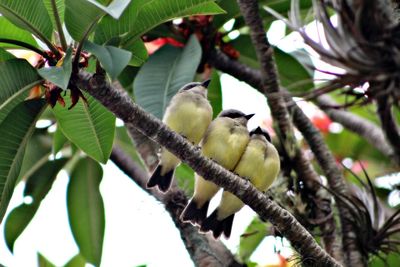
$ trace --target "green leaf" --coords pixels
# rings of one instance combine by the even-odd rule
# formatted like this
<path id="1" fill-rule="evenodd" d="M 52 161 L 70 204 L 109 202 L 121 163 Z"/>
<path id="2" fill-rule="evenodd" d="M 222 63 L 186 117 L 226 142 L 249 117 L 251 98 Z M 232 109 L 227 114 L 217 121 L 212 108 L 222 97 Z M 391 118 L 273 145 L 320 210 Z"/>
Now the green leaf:
<path id="1" fill-rule="evenodd" d="M 145 170 L 145 166 L 143 162 L 136 149 L 136 146 L 133 144 L 132 139 L 128 134 L 126 127 L 122 127 L 117 127 L 116 129 L 116 133 L 114 143 L 117 145 L 128 155 L 137 163 Z"/>
<path id="2" fill-rule="evenodd" d="M 304 67 L 295 57 L 275 47 L 274 50 L 274 54 L 280 79 L 283 86 L 287 87 L 290 92 L 304 92 L 309 90 L 313 88 L 314 86 L 312 77 L 308 71 Z"/>
<path id="3" fill-rule="evenodd" d="M 41 77 L 37 73 L 35 69 L 24 59 L 11 59 L 11 60 L 0 62 L 0 124 L 13 107 L 15 107 L 19 103 L 23 101 L 27 94 L 27 91 L 42 81 Z"/>
<path id="4" fill-rule="evenodd" d="M 98 7 L 94 5 L 86 0 L 65 0 L 65 14 L 64 16 L 66 28 L 73 39 L 79 42 L 83 40 L 93 29 L 93 28 L 101 17 L 106 13 Z M 82 11 L 85 11 L 83 16 Z"/>
<path id="5" fill-rule="evenodd" d="M 39 252 L 38 255 L 38 266 L 41 267 L 54 267 L 57 266 L 52 263 L 42 255 Z"/>
<path id="6" fill-rule="evenodd" d="M 312 77 L 302 64 L 293 56 L 283 51 L 276 47 L 274 47 L 274 54 L 278 72 L 280 80 L 283 86 L 287 87 L 291 92 L 303 92 L 313 88 L 313 84 Z M 254 68 L 259 68 L 259 65 L 256 54 L 249 35 L 243 35 L 243 34 L 231 42 L 235 49 L 237 49 L 240 53 L 239 61 Z"/>
<path id="7" fill-rule="evenodd" d="M 215 15 L 212 22 L 215 28 L 217 29 L 221 28 L 224 24 L 230 20 L 240 16 L 240 10 L 236 0 L 222 0 L 218 2 L 218 4 L 222 9 L 226 11 L 226 13 L 224 14 Z"/>
<path id="8" fill-rule="evenodd" d="M 196 15 L 212 15 L 224 13 L 224 10 L 219 7 L 214 1 L 194 0 L 182 0 L 178 1 L 174 0 L 150 0 L 141 6 L 133 26 L 122 40 L 122 47 L 129 46 L 143 34 L 160 24 L 175 18 Z"/>
<path id="9" fill-rule="evenodd" d="M 35 214 L 37 209 L 32 209 L 31 205 L 22 204 L 11 211 L 8 215 L 5 221 L 4 232 L 4 236 L 6 244 L 9 250 L 13 252 L 15 242 L 29 223 Z"/>
<path id="10" fill-rule="evenodd" d="M 131 96 L 133 96 L 133 83 L 136 76 L 140 68 L 131 66 L 128 65 L 121 73 L 118 78 L 119 81 L 124 88 L 130 95 Z"/>
<path id="11" fill-rule="evenodd" d="M 64 13 L 65 7 L 64 0 L 43 0 L 45 6 L 50 16 L 53 26 L 53 28 L 57 29 L 57 25 L 55 19 L 55 14 L 53 10 L 52 3 L 50 3 L 54 1 L 56 6 L 58 15 L 61 23 L 64 21 Z"/>
<path id="12" fill-rule="evenodd" d="M 132 57 L 129 63 L 129 65 L 134 66 L 140 66 L 148 59 L 148 55 L 147 50 L 142 40 L 141 39 L 137 39 L 132 45 L 128 47 L 126 47 L 126 49 L 132 52 Z"/>
<path id="13" fill-rule="evenodd" d="M 73 236 L 79 248 L 81 253 L 89 263 L 99 266 L 101 259 L 105 225 L 105 218 L 103 201 L 99 190 L 99 186 L 102 179 L 103 173 L 101 166 L 95 161 L 89 158 L 79 160 L 71 174 L 67 190 L 67 204 L 69 220 Z"/>
<path id="14" fill-rule="evenodd" d="M 262 241 L 268 234 L 267 228 L 267 224 L 259 219 L 257 215 L 249 225 L 240 239 L 239 249 L 238 254 L 241 262 L 247 262 L 255 250 Z"/>
<path id="15" fill-rule="evenodd" d="M 52 140 L 46 129 L 40 129 L 36 128 L 28 142 L 25 152 L 18 180 L 25 180 L 46 163 L 48 159 L 51 154 L 51 150 Z"/>
<path id="16" fill-rule="evenodd" d="M 88 41 L 85 41 L 84 49 L 90 52 L 95 55 L 100 62 L 103 67 L 113 80 L 117 77 L 128 64 L 132 56 L 132 53 L 128 51 L 112 46 L 106 46 L 98 45 Z"/>
<path id="17" fill-rule="evenodd" d="M 16 26 L 4 17 L 0 15 L 0 39 L 16 40 L 22 42 L 29 44 L 35 47 L 37 47 L 38 46 L 31 33 L 28 32 Z M 15 48 L 20 46 L 12 45 L 14 44 L 4 43 L 0 42 L 0 47 L 7 48 Z"/>
<path id="18" fill-rule="evenodd" d="M 24 196 L 31 196 L 33 202 L 30 204 L 22 204 L 10 212 L 5 222 L 5 238 L 7 246 L 10 250 L 12 252 L 16 240 L 30 222 L 34 216 L 39 207 L 41 202 L 49 191 L 58 173 L 67 161 L 67 159 L 59 159 L 54 161 L 48 161 L 39 169 L 30 176 L 25 186 Z"/>
<path id="19" fill-rule="evenodd" d="M 38 38 L 47 44 L 51 44 L 52 31 L 53 31 L 52 23 L 45 7 L 42 1 L 11 0 L 0 0 L 0 13 L 10 21 L 17 26 L 30 32 L 37 36 Z"/>
<path id="20" fill-rule="evenodd" d="M 51 82 L 61 88 L 65 90 L 67 89 L 71 75 L 72 71 L 72 50 L 69 48 L 67 51 L 65 56 L 63 60 L 62 66 L 48 67 L 44 67 L 38 70 L 38 73 L 45 79 Z"/>
<path id="21" fill-rule="evenodd" d="M 97 101 L 88 94 L 84 93 L 88 101 L 87 105 L 81 100 L 70 110 L 57 104 L 53 109 L 54 113 L 56 117 L 58 125 L 66 137 L 88 155 L 98 161 L 106 164 L 111 152 L 115 129 L 115 116 Z M 70 106 L 71 101 L 68 93 L 65 98 L 66 106 Z"/>
<path id="22" fill-rule="evenodd" d="M 16 58 L 12 55 L 12 54 L 8 52 L 4 49 L 0 47 L 0 62 L 6 61 L 12 59 Z"/>
<path id="23" fill-rule="evenodd" d="M 55 133 L 54 131 L 53 142 L 53 147 L 52 152 L 54 155 L 62 149 L 64 145 L 67 141 L 68 140 L 65 136 L 60 128 L 61 127 L 57 127 Z"/>
<path id="24" fill-rule="evenodd" d="M 216 70 L 213 70 L 211 77 L 211 82 L 208 87 L 208 98 L 210 102 L 213 109 L 213 116 L 215 119 L 222 109 L 222 92 L 220 80 L 220 76 Z"/>
<path id="25" fill-rule="evenodd" d="M 94 0 L 86 0 L 96 6 L 111 16 L 115 19 L 119 19 L 119 18 L 128 5 L 130 4 L 131 0 L 114 0 L 106 7 Z"/>
<path id="26" fill-rule="evenodd" d="M 0 124 L 0 188 L 1 195 L 0 204 L 0 224 L 2 220 L 7 208 L 13 192 L 16 180 L 19 174 L 27 142 L 32 134 L 35 127 L 35 123 L 41 113 L 46 105 L 45 101 L 41 99 L 36 99 L 23 102 L 16 106 L 4 120 Z"/>
<path id="27" fill-rule="evenodd" d="M 185 193 L 189 195 L 193 195 L 194 189 L 194 171 L 187 165 L 183 163 L 176 168 L 175 174 L 174 174 L 179 187 L 180 188 L 184 189 Z"/>
<path id="28" fill-rule="evenodd" d="M 135 27 L 135 23 L 137 15 L 141 5 L 143 5 L 148 0 L 134 0 L 136 1 L 131 1 L 121 16 L 118 20 L 113 19 L 112 17 L 108 15 L 104 16 L 98 25 L 95 32 L 94 42 L 98 44 L 103 44 L 113 39 L 114 42 L 113 45 L 119 44 L 119 36 L 126 33 L 130 31 Z"/>
<path id="29" fill-rule="evenodd" d="M 130 2 L 130 0 L 115 0 L 107 7 L 103 6 L 97 2 L 92 0 L 65 0 L 65 4 L 66 8 L 65 13 L 65 21 L 66 27 L 68 31 L 75 41 L 82 41 L 94 28 L 99 20 L 107 13 L 111 15 L 116 19 L 120 16 Z M 83 17 L 81 12 L 76 12 L 79 10 L 84 10 L 84 14 Z"/>
<path id="30" fill-rule="evenodd" d="M 136 0 L 131 2 L 122 15 L 119 20 L 115 20 L 110 16 L 105 16 L 99 24 L 96 30 L 94 41 L 99 44 L 103 44 L 111 40 L 117 41 L 119 44 L 123 36 L 124 40 L 122 46 L 123 48 L 127 49 L 133 45 L 139 38 L 143 34 L 155 27 L 167 21 L 180 17 L 204 14 L 217 14 L 225 12 L 213 1 L 209 0 L 182 0 L 178 1 L 172 0 Z"/>
<path id="31" fill-rule="evenodd" d="M 134 82 L 134 92 L 136 102 L 146 110 L 159 118 L 161 118 L 170 100 L 183 85 L 192 81 L 201 58 L 201 47 L 196 37 L 193 34 L 183 50 L 182 49 L 166 45 L 161 48 L 152 55 L 149 59 L 141 68 L 138 73 Z"/>
<path id="32" fill-rule="evenodd" d="M 80 254 L 77 254 L 67 262 L 64 266 L 65 267 L 85 267 L 86 265 L 86 261 L 84 257 Z"/>

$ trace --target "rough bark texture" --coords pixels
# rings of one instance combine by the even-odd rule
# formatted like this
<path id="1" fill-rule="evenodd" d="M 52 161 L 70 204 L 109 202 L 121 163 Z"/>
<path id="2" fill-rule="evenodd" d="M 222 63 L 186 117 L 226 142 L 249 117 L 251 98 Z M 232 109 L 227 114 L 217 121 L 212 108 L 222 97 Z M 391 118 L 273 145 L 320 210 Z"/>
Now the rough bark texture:
<path id="1" fill-rule="evenodd" d="M 191 145 L 186 139 L 172 131 L 159 120 L 150 114 L 148 114 L 131 100 L 127 93 L 116 90 L 110 84 L 105 81 L 105 77 L 93 75 L 81 71 L 72 77 L 71 82 L 90 94 L 103 104 L 103 105 L 126 123 L 130 123 L 145 135 L 166 148 L 206 179 L 211 181 L 240 198 L 243 202 L 249 206 L 265 220 L 269 220 L 285 236 L 304 259 L 312 262 L 313 266 L 342 266 L 323 250 L 313 238 L 295 218 L 288 212 L 280 207 L 259 191 L 249 182 L 233 174 L 211 160 L 202 156 L 201 151 Z"/>
<path id="2" fill-rule="evenodd" d="M 342 175 L 333 157 L 323 140 L 322 136 L 303 112 L 292 99 L 286 90 L 282 90 L 280 94 L 285 96 L 286 104 L 290 109 L 293 115 L 292 119 L 297 128 L 302 132 L 306 140 L 319 162 L 329 182 L 330 187 L 337 192 L 341 192 L 346 191 L 346 186 Z M 210 64 L 214 66 L 218 69 L 235 77 L 247 83 L 261 92 L 262 85 L 261 72 L 251 68 L 236 61 L 232 60 L 219 51 L 215 50 L 210 52 L 208 59 Z M 333 219 L 331 221 L 327 221 L 328 225 L 322 227 L 326 227 L 328 237 L 335 235 L 335 225 Z M 336 242 L 330 250 L 332 255 L 340 259 L 340 245 Z M 332 241 L 327 241 L 328 245 Z"/>
<path id="3" fill-rule="evenodd" d="M 392 111 L 392 104 L 389 96 L 384 95 L 377 98 L 377 111 L 379 118 L 381 122 L 382 128 L 388 142 L 392 147 L 394 152 L 399 159 L 400 155 L 400 133 L 394 117 Z"/>
<path id="4" fill-rule="evenodd" d="M 188 252 L 196 266 L 202 267 L 213 266 L 221 266 L 242 267 L 243 265 L 236 261 L 234 257 L 231 253 L 221 242 L 216 240 L 209 234 L 205 235 L 199 233 L 197 228 L 190 224 L 185 224 L 181 222 L 179 218 L 181 213 L 186 205 L 188 200 L 184 192 L 176 187 L 173 187 L 167 194 L 163 194 L 159 191 L 155 189 L 150 189 L 146 188 L 146 184 L 149 177 L 147 173 L 127 155 L 123 151 L 121 148 L 114 146 L 110 159 L 127 175 L 138 185 L 144 190 L 164 204 L 166 209 L 170 214 L 176 227 L 180 231 L 181 237 Z"/>

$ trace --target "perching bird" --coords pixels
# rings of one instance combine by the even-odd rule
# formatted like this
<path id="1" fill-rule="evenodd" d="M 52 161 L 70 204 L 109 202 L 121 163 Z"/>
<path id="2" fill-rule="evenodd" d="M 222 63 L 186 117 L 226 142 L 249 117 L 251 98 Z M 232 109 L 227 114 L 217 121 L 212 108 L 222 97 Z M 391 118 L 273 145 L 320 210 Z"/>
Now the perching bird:
<path id="1" fill-rule="evenodd" d="M 201 147 L 203 155 L 215 161 L 222 166 L 229 170 L 233 170 L 245 149 L 250 138 L 247 128 L 247 122 L 254 114 L 246 115 L 238 110 L 230 109 L 222 111 L 214 121 L 209 126 L 201 143 Z M 181 218 L 184 221 L 188 221 L 199 224 L 206 218 L 209 202 L 214 195 L 218 192 L 219 188 L 215 183 L 206 180 L 196 173 L 195 176 L 195 191 L 193 197 L 183 212 Z"/>
<path id="2" fill-rule="evenodd" d="M 175 96 L 171 100 L 164 114 L 163 121 L 169 128 L 180 134 L 196 145 L 199 143 L 212 120 L 212 108 L 207 98 L 207 88 L 211 80 L 207 80 L 201 83 L 199 82 L 194 82 L 187 84 L 181 88 Z M 159 164 L 148 181 L 147 185 L 148 189 L 157 185 L 162 192 L 166 192 L 170 187 L 175 168 L 180 164 L 180 160 L 166 149 L 162 147 L 160 155 L 160 160 Z"/>
<path id="3" fill-rule="evenodd" d="M 235 173 L 244 178 L 249 180 L 256 188 L 263 192 L 264 192 L 269 188 L 276 178 L 280 170 L 280 158 L 278 153 L 271 141 L 271 139 L 268 133 L 259 127 L 250 132 L 250 140 L 240 160 L 234 170 Z M 239 211 L 244 205 L 242 201 L 234 195 L 227 191 L 224 191 L 219 205 L 215 211 L 208 217 L 203 222 L 201 226 L 201 231 L 206 232 L 211 230 L 215 238 L 218 238 L 223 232 L 226 238 L 230 236 L 235 213 Z"/>

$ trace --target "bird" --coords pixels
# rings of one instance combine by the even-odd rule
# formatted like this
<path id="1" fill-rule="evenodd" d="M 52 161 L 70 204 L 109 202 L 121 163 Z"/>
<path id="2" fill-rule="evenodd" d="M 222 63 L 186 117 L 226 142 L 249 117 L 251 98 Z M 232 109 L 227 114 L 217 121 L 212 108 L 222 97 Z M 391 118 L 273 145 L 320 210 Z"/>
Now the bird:
<path id="1" fill-rule="evenodd" d="M 208 157 L 228 170 L 233 170 L 240 158 L 250 139 L 249 133 L 247 129 L 248 120 L 255 114 L 245 114 L 239 110 L 231 109 L 221 111 L 216 119 L 211 122 L 200 144 L 202 153 L 206 157 Z M 182 221 L 200 225 L 206 217 L 210 200 L 218 192 L 219 187 L 212 182 L 206 180 L 196 173 L 195 176 L 195 184 L 194 195 L 182 213 L 181 218 Z"/>
<path id="2" fill-rule="evenodd" d="M 268 132 L 259 127 L 258 127 L 250 132 L 250 140 L 240 160 L 236 166 L 233 172 L 252 183 L 260 191 L 265 192 L 272 184 L 280 172 L 280 158 L 277 150 L 271 142 L 271 138 Z M 219 206 L 203 222 L 200 228 L 202 232 L 212 231 L 215 239 L 219 238 L 223 232 L 226 238 L 229 238 L 231 233 L 234 216 L 244 205 L 242 201 L 230 192 L 224 190 L 222 196 Z"/>
<path id="3" fill-rule="evenodd" d="M 178 133 L 190 141 L 192 144 L 197 145 L 202 138 L 212 120 L 213 112 L 211 105 L 207 98 L 207 88 L 211 80 L 207 80 L 202 82 L 192 82 L 185 85 L 174 95 L 166 109 L 163 117 L 163 121 L 169 128 Z M 159 163 L 148 181 L 147 185 L 148 189 L 157 186 L 161 192 L 167 192 L 171 184 L 175 168 L 182 162 L 174 155 L 165 148 L 161 148 Z"/>

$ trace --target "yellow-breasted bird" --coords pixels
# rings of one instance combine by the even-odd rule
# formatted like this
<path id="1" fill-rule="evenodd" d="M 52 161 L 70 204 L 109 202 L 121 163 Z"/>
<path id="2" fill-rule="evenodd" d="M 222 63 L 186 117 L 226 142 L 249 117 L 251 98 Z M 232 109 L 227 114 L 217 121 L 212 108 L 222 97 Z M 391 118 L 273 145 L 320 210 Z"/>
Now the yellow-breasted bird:
<path id="1" fill-rule="evenodd" d="M 163 116 L 163 122 L 173 130 L 186 138 L 191 142 L 196 145 L 199 143 L 208 127 L 211 122 L 213 113 L 212 108 L 207 98 L 207 88 L 211 80 L 207 80 L 201 83 L 199 82 L 194 82 L 184 85 L 171 100 Z M 147 186 L 149 188 L 156 186 L 163 192 L 166 192 L 170 187 L 175 168 L 180 164 L 180 160 L 166 149 L 162 147 L 160 155 L 160 160 L 159 164 L 148 181 Z"/>
<path id="2" fill-rule="evenodd" d="M 237 110 L 231 109 L 222 111 L 214 121 L 210 125 L 207 130 L 201 143 L 201 147 L 203 155 L 213 160 L 222 166 L 229 170 L 233 170 L 244 151 L 250 138 L 247 128 L 247 122 L 254 114 L 247 115 Z M 215 183 L 206 180 L 196 173 L 195 176 L 195 191 L 193 197 L 183 212 L 181 218 L 184 221 L 188 221 L 199 224 L 206 218 L 209 202 L 214 195 L 218 192 L 219 188 Z"/>
<path id="3" fill-rule="evenodd" d="M 271 141 L 270 135 L 264 130 L 259 127 L 250 132 L 250 140 L 240 160 L 234 170 L 235 173 L 243 178 L 247 179 L 258 189 L 264 193 L 271 185 L 279 174 L 280 168 L 280 158 L 278 153 Z M 201 226 L 201 231 L 206 232 L 211 230 L 215 238 L 218 238 L 223 232 L 226 238 L 230 236 L 235 213 L 239 211 L 244 205 L 242 201 L 234 195 L 227 191 L 224 190 L 220 204 L 212 214 L 204 220 Z"/>

